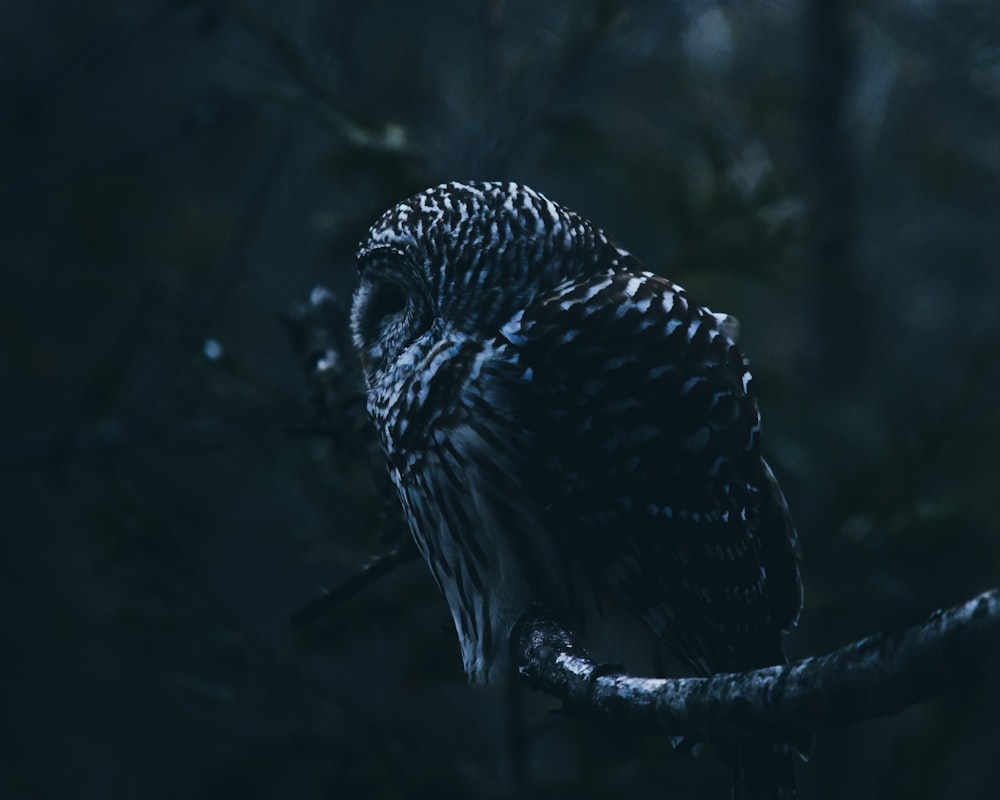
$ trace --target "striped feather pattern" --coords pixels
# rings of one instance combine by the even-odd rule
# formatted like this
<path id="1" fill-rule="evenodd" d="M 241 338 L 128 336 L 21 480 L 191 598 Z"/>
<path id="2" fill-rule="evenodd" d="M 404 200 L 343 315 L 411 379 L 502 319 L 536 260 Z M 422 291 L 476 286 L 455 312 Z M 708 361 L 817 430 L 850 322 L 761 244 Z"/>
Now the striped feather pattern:
<path id="1" fill-rule="evenodd" d="M 376 222 L 359 251 L 359 277 L 352 310 L 352 331 L 367 374 L 368 408 L 415 539 L 449 605 L 470 680 L 490 681 L 506 669 L 508 630 L 531 602 L 545 603 L 592 649 L 601 630 L 621 634 L 624 644 L 598 656 L 627 663 L 630 652 L 654 652 L 664 645 L 692 672 L 706 674 L 784 662 L 780 633 L 795 622 L 802 603 L 797 536 L 782 493 L 761 452 L 761 426 L 750 373 L 735 343 L 738 327 L 734 318 L 700 307 L 677 285 L 650 272 L 590 222 L 526 187 L 511 183 L 449 183 L 427 190 L 397 205 Z M 794 797 L 790 757 L 785 745 L 763 742 L 733 755 L 739 797 Z"/>

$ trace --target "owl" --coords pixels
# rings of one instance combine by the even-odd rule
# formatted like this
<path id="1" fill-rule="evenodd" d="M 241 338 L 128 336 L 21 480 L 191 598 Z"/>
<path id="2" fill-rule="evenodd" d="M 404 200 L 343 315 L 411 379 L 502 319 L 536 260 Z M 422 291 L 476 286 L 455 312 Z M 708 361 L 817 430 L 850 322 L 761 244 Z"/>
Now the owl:
<path id="1" fill-rule="evenodd" d="M 489 682 L 509 670 L 508 635 L 529 604 L 541 603 L 599 658 L 661 672 L 669 655 L 690 674 L 707 675 L 785 663 L 781 637 L 796 621 L 802 604 L 798 540 L 786 501 L 761 451 L 761 424 L 748 365 L 736 346 L 737 320 L 699 305 L 680 286 L 650 271 L 593 223 L 524 185 L 498 182 L 450 182 L 424 191 L 394 206 L 373 225 L 358 252 L 358 280 L 351 311 L 352 334 L 365 374 L 368 410 L 415 542 L 446 599 L 457 632 L 464 667 L 473 683 Z M 753 742 L 734 755 L 737 797 L 795 797 L 790 754 L 782 744 Z"/>

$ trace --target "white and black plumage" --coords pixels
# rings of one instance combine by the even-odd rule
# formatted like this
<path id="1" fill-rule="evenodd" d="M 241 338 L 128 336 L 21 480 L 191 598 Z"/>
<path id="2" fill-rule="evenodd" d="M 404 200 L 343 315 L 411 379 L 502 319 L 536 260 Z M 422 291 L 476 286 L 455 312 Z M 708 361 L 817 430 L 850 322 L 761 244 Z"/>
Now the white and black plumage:
<path id="1" fill-rule="evenodd" d="M 352 309 L 352 331 L 365 368 L 369 409 L 415 540 L 448 602 L 459 638 L 465 669 L 474 682 L 488 681 L 506 668 L 509 630 L 532 601 L 545 604 L 603 658 L 628 664 L 628 653 L 601 651 L 597 636 L 621 631 L 629 652 L 654 651 L 661 643 L 698 675 L 784 663 L 780 632 L 794 624 L 801 606 L 797 535 L 781 492 L 760 451 L 760 419 L 746 362 L 735 345 L 736 320 L 696 305 L 681 287 L 648 271 L 592 223 L 521 184 L 443 183 L 394 206 L 374 224 L 359 251 L 359 278 Z M 737 782 L 749 796 L 792 797 L 790 759 L 769 746 L 744 747 Z"/>

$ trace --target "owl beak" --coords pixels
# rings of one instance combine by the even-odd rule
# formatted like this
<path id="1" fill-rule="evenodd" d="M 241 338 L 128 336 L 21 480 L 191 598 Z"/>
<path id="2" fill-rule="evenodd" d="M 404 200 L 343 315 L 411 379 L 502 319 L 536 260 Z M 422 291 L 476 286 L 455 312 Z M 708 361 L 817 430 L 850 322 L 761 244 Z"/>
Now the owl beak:
<path id="1" fill-rule="evenodd" d="M 363 353 L 359 355 L 363 372 L 367 373 L 368 369 L 367 368 L 367 356 Z"/>

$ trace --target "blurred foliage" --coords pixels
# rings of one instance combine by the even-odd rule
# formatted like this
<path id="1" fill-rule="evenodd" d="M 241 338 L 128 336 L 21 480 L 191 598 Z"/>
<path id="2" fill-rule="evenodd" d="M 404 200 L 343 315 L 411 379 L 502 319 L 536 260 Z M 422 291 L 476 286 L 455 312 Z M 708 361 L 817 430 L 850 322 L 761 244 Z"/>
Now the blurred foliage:
<path id="1" fill-rule="evenodd" d="M 450 178 L 520 179 L 597 221 L 654 268 L 680 281 L 707 305 L 739 316 L 766 420 L 765 444 L 797 517 L 805 550 L 806 612 L 788 647 L 796 656 L 820 652 L 878 629 L 906 624 L 996 583 L 1000 574 L 1000 246 L 1000 5 L 986 0 L 583 1 L 461 0 L 267 3 L 262 0 L 144 0 L 79 4 L 43 0 L 6 6 L 0 24 L 0 224 L 2 237 L 0 465 L 3 469 L 5 600 L 0 796 L 15 798 L 254 797 L 725 797 L 727 774 L 713 757 L 675 757 L 664 742 L 609 733 L 593 722 L 550 715 L 546 697 L 466 687 L 445 606 L 420 563 L 401 568 L 303 635 L 292 635 L 287 615 L 381 549 L 378 481 L 363 453 L 300 433 L 317 423 L 301 365 L 278 322 L 320 282 L 349 297 L 355 245 L 377 214 L 411 192 Z M 892 718 L 822 734 L 801 779 L 803 798 L 992 798 L 1000 781 L 1000 687 L 976 684 Z"/>

